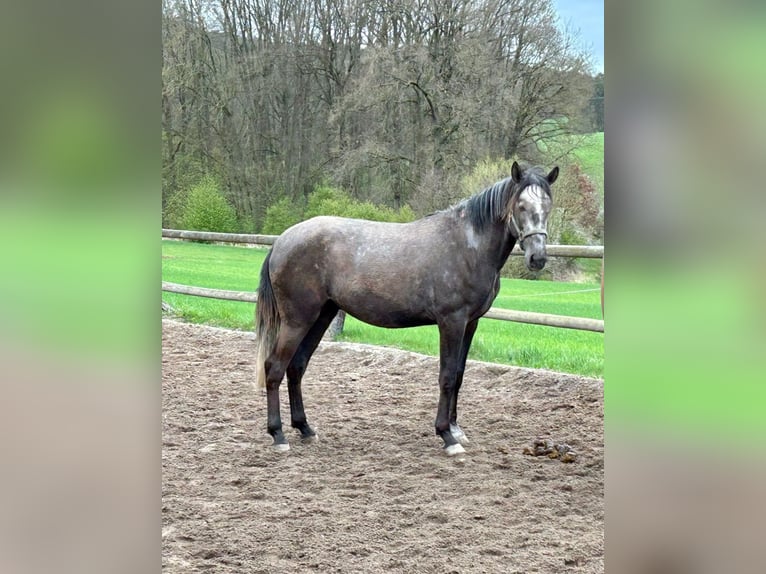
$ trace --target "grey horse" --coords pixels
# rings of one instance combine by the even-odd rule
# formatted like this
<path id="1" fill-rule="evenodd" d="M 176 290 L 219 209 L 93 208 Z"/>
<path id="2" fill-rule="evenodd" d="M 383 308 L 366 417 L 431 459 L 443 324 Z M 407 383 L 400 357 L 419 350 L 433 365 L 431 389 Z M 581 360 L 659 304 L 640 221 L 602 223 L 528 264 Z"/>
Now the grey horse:
<path id="1" fill-rule="evenodd" d="M 267 390 L 268 428 L 275 450 L 289 450 L 289 444 L 283 432 L 279 404 L 279 385 L 287 373 L 292 425 L 306 441 L 317 436 L 306 420 L 300 383 L 309 360 L 339 308 L 369 324 L 389 328 L 437 324 L 440 335 L 440 393 L 435 424 L 436 434 L 444 440 L 444 451 L 450 456 L 464 452 L 463 445 L 469 442 L 457 422 L 457 399 L 462 383 L 466 359 L 479 320 L 490 307 L 500 288 L 500 271 L 515 244 L 519 241 L 528 269 L 541 270 L 546 262 L 547 220 L 552 207 L 551 186 L 558 177 L 558 166 L 547 173 L 539 167 L 522 168 L 514 161 L 511 176 L 448 209 L 409 223 L 385 223 L 326 216 L 316 217 L 293 226 L 276 239 L 262 267 L 256 312 L 257 384 Z"/>

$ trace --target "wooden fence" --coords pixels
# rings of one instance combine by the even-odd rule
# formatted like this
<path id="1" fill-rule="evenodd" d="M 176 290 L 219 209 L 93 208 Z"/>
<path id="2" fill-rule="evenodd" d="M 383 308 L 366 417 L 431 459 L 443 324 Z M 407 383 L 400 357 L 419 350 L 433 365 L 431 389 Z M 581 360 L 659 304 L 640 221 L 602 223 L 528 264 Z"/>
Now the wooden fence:
<path id="1" fill-rule="evenodd" d="M 162 238 L 207 241 L 214 242 L 271 246 L 278 235 L 242 234 L 190 231 L 184 230 L 162 229 Z M 552 256 L 579 258 L 603 258 L 603 246 L 563 245 L 548 245 L 546 249 L 547 255 Z M 512 256 L 522 256 L 523 252 L 516 245 L 511 253 Z"/>
<path id="2" fill-rule="evenodd" d="M 483 317 L 493 319 L 556 327 L 600 332 L 604 332 L 604 320 L 494 308 L 488 310 Z M 163 229 L 162 238 L 209 241 L 227 243 L 271 246 L 277 236 L 268 235 L 234 234 Z M 242 292 L 183 285 L 162 281 L 162 291 L 196 296 L 253 303 L 257 302 L 257 294 L 253 292 Z M 547 245 L 548 256 L 595 258 L 603 258 L 603 246 L 587 246 Z M 518 256 L 524 254 L 515 247 L 511 254 Z"/>

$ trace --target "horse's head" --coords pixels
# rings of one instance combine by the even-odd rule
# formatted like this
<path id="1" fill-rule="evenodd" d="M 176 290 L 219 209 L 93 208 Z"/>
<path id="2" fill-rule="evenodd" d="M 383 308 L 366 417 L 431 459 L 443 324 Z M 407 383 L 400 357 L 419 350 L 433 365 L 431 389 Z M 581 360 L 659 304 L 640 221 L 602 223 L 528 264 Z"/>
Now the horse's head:
<path id="1" fill-rule="evenodd" d="M 508 221 L 511 231 L 516 237 L 519 244 L 525 255 L 525 261 L 527 268 L 533 271 L 539 271 L 545 266 L 547 259 L 546 250 L 548 218 L 552 207 L 551 185 L 556 181 L 559 171 L 559 167 L 554 167 L 547 175 L 538 168 L 530 168 L 523 170 L 515 161 L 512 166 L 512 180 L 514 187 Z"/>

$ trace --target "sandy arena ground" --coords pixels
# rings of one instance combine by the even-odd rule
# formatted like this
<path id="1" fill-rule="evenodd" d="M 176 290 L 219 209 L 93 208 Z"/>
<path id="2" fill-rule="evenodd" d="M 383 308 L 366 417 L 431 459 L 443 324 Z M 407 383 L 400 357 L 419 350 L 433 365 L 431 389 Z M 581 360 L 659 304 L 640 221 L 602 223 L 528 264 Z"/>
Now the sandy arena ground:
<path id="1" fill-rule="evenodd" d="M 162 461 L 163 573 L 202 572 L 264 574 L 315 572 L 327 573 L 378 572 L 417 573 L 598 573 L 604 570 L 603 437 L 603 381 L 564 374 L 469 361 L 460 397 L 459 420 L 471 442 L 463 456 L 446 458 L 432 428 L 438 398 L 436 358 L 391 349 L 344 343 L 321 343 L 304 377 L 303 391 L 308 419 L 320 436 L 320 442 L 304 445 L 290 427 L 286 383 L 282 385 L 282 417 L 291 446 L 289 453 L 273 453 L 267 433 L 265 396 L 254 388 L 254 344 L 252 334 L 200 326 L 163 319 L 163 448 Z M 571 445 L 579 456 L 573 464 L 521 453 L 538 436 Z"/>

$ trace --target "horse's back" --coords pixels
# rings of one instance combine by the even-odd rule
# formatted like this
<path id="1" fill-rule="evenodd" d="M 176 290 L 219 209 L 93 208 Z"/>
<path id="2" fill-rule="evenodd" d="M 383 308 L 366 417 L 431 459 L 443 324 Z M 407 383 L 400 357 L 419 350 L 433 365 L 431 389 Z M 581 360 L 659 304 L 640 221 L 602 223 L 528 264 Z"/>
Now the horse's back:
<path id="1" fill-rule="evenodd" d="M 373 259 L 377 256 L 384 259 L 399 256 L 406 256 L 428 240 L 427 226 L 420 220 L 409 223 L 379 222 L 332 216 L 318 216 L 295 225 L 287 230 L 274 243 L 275 257 L 294 256 L 299 253 L 314 258 L 316 262 L 325 261 L 325 257 L 361 259 L 368 255 Z"/>
<path id="2" fill-rule="evenodd" d="M 343 238 L 351 238 L 362 239 L 366 236 L 378 237 L 395 236 L 403 232 L 407 233 L 407 229 L 423 220 L 407 223 L 382 222 L 335 216 L 317 216 L 294 225 L 284 232 L 276 241 L 282 241 L 286 238 L 292 241 L 305 241 L 310 238 L 331 237 L 336 239 Z"/>

